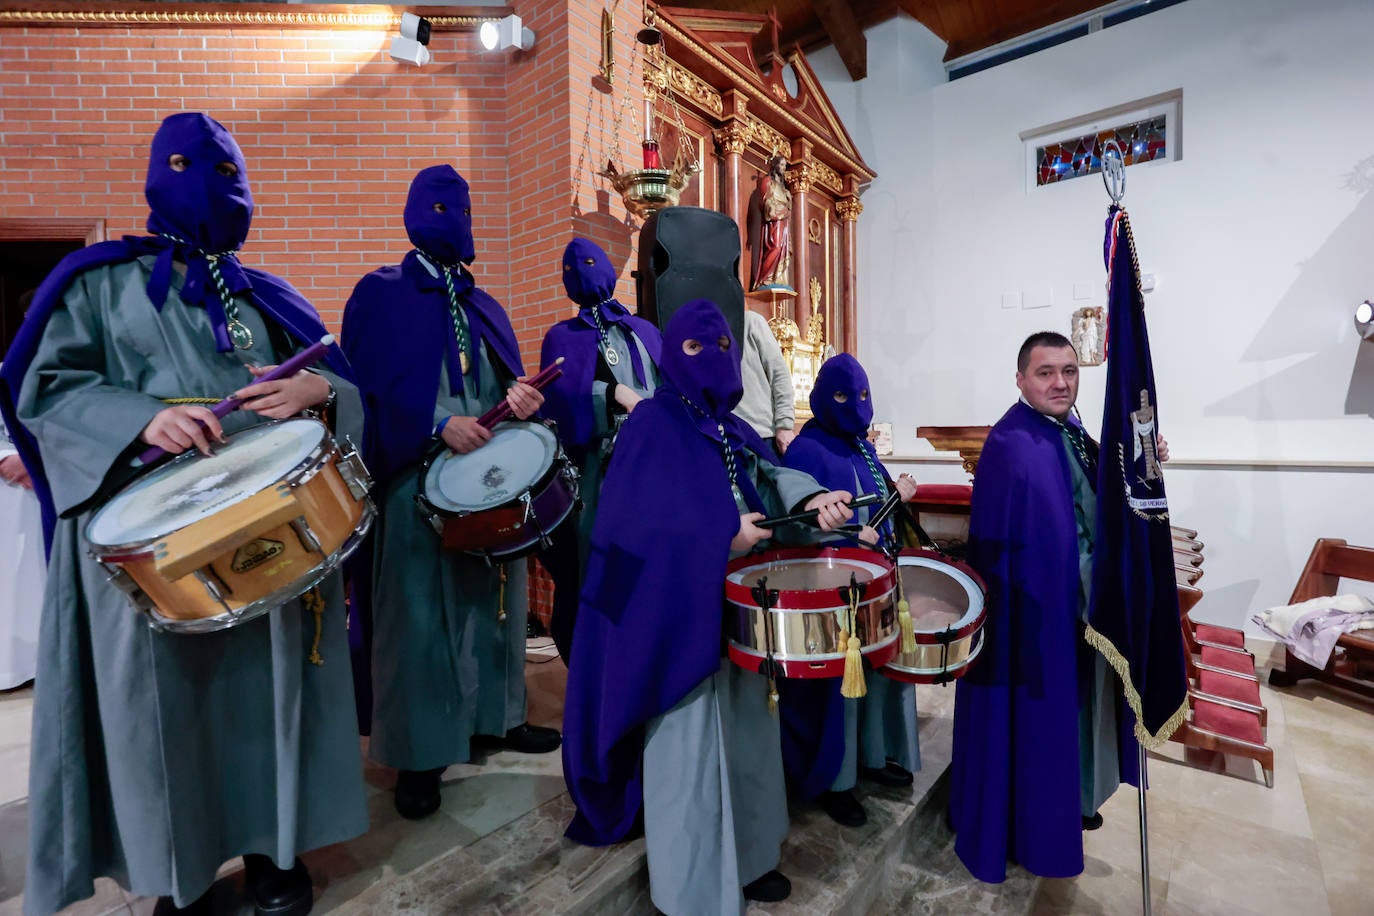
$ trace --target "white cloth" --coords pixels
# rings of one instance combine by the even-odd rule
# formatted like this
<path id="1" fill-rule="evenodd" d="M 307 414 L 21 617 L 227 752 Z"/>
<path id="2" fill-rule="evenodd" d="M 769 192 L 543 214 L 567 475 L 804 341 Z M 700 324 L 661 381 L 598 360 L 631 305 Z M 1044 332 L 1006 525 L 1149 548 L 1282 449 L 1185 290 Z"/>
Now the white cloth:
<path id="1" fill-rule="evenodd" d="M 1374 600 L 1361 595 L 1349 594 L 1337 596 L 1322 596 L 1294 604 L 1266 609 L 1253 616 L 1254 621 L 1280 639 L 1284 639 L 1293 634 L 1293 628 L 1298 619 L 1309 612 L 1328 609 L 1348 613 L 1358 613 L 1374 610 Z M 1360 629 L 1374 628 L 1374 618 Z"/>
<path id="2" fill-rule="evenodd" d="M 14 688 L 33 678 L 35 673 L 39 624 L 46 579 L 40 507 L 33 491 L 18 486 L 0 482 L 0 532 L 5 540 L 0 543 L 0 690 Z M 0 458 L 16 454 L 6 438 L 0 438 Z"/>

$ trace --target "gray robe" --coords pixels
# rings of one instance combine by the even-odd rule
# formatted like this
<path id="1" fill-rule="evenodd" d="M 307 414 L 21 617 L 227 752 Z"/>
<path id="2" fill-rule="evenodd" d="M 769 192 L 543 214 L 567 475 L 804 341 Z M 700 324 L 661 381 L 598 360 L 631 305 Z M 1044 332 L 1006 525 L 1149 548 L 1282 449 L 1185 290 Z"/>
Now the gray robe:
<path id="1" fill-rule="evenodd" d="M 1105 657 L 1084 642 L 1079 642 L 1079 742 L 1081 807 L 1083 816 L 1092 816 L 1115 791 L 1121 782 L 1118 756 L 1117 699 L 1117 681 Z M 1068 456 L 1074 497 L 1081 582 L 1078 610 L 1080 621 L 1087 621 L 1092 575 L 1094 528 L 1096 520 L 1096 494 L 1081 467 L 1066 433 L 1061 433 Z"/>
<path id="2" fill-rule="evenodd" d="M 768 679 L 723 661 L 720 669 L 665 714 L 649 721 L 644 746 L 644 818 L 651 898 L 657 909 L 671 916 L 726 916 L 744 913 L 746 905 L 741 888 L 777 866 L 789 825 L 778 719 L 768 708 Z M 781 514 L 822 490 L 810 475 L 761 462 L 751 454 L 751 467 L 740 469 L 756 482 L 770 514 Z"/>
<path id="3" fill-rule="evenodd" d="M 382 511 L 374 542 L 373 641 L 373 726 L 368 754 L 379 763 L 408 771 L 434 769 L 469 760 L 472 735 L 500 735 L 526 721 L 524 661 L 528 606 L 526 561 L 521 559 L 490 567 L 483 558 L 443 549 L 439 537 L 415 506 L 421 470 L 419 465 L 396 476 L 382 493 Z M 463 392 L 450 396 L 447 372 L 441 369 L 435 412 L 436 422 L 448 416 L 479 416 L 502 399 L 512 378 L 499 376 L 483 346 L 479 372 L 466 374 Z M 507 616 L 504 622 L 497 620 L 503 596 Z M 507 575 L 503 595 L 500 579 L 502 567 Z M 480 375 L 480 391 L 473 379 Z"/>
<path id="4" fill-rule="evenodd" d="M 229 630 L 199 635 L 155 632 L 87 554 L 82 534 L 93 508 L 57 522 L 42 620 L 34 707 L 29 796 L 30 838 L 25 914 L 41 916 L 92 894 L 94 878 L 107 875 L 139 895 L 170 895 L 181 906 L 203 894 L 224 862 L 243 853 L 263 853 L 288 868 L 297 853 L 357 836 L 368 827 L 339 575 L 323 583 L 327 606 L 321 643 L 322 667 L 308 663 L 315 618 L 296 601 Z M 178 277 L 159 315 L 144 292 L 153 258 L 89 270 L 76 278 L 50 322 L 18 397 L 18 417 L 37 438 L 59 513 L 83 505 L 140 450 L 134 440 L 170 397 L 223 397 L 252 381 L 243 362 L 276 363 L 261 316 L 241 299 L 239 316 L 255 335 L 253 351 L 218 354 L 205 310 L 181 303 Z M 361 406 L 355 388 L 331 376 L 339 396 L 340 436 L 361 440 Z M 262 421 L 256 414 L 238 412 L 225 419 L 226 433 Z"/>

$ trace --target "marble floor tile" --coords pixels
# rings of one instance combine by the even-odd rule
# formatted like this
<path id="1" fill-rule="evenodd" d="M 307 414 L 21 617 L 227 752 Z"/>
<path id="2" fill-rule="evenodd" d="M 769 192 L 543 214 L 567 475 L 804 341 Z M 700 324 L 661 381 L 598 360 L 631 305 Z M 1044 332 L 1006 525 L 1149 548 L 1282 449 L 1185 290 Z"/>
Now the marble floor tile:
<path id="1" fill-rule="evenodd" d="M 1324 884 L 1316 844 L 1310 837 L 1284 833 L 1239 818 L 1203 809 L 1182 811 L 1179 822 L 1182 840 L 1174 849 L 1169 878 L 1169 887 L 1183 888 L 1185 895 L 1197 896 L 1216 895 L 1237 907 L 1276 913 L 1292 912 L 1315 915 L 1329 913 L 1324 894 L 1312 894 Z"/>
<path id="2" fill-rule="evenodd" d="M 1033 916 L 1136 916 L 1142 912 L 1142 882 L 1139 870 L 1115 867 L 1088 855 L 1083 874 L 1073 879 L 1043 879 L 1032 912 Z M 1151 906 L 1155 912 L 1162 911 L 1168 890 L 1168 880 L 1156 876 L 1152 868 L 1151 881 Z"/>
<path id="3" fill-rule="evenodd" d="M 1371 886 L 1370 866 L 1372 860 L 1368 842 L 1353 847 L 1325 844 L 1318 841 L 1318 855 L 1322 870 L 1326 894 L 1333 916 L 1368 916 L 1374 912 L 1374 890 Z"/>
<path id="4" fill-rule="evenodd" d="M 29 765 L 30 726 L 33 690 L 31 686 L 0 693 L 0 805 L 26 797 Z"/>
<path id="5" fill-rule="evenodd" d="M 95 892 L 93 896 L 70 906 L 62 911 L 62 916 L 125 916 L 130 912 L 126 895 L 113 881 L 106 879 L 97 879 L 95 883 Z M 12 897 L 0 902 L 0 916 L 19 916 L 22 912 L 22 897 Z"/>

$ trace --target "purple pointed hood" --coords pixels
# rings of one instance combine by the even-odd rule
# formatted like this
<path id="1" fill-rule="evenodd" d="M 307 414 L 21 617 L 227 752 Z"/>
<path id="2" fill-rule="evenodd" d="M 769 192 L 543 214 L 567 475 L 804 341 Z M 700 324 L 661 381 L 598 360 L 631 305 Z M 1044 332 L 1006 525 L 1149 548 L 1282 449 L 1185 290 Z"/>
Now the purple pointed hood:
<path id="1" fill-rule="evenodd" d="M 809 402 L 816 422 L 824 429 L 834 435 L 864 437 L 873 420 L 873 410 L 868 377 L 856 358 L 846 353 L 840 353 L 825 362 L 817 374 Z M 837 393 L 845 398 L 842 402 L 836 399 Z"/>
<path id="2" fill-rule="evenodd" d="M 453 267 L 460 263 L 471 264 L 475 259 L 475 246 L 472 233 L 471 202 L 468 183 L 451 165 L 443 164 L 425 168 L 418 173 L 412 181 L 404 211 L 404 221 L 410 241 L 423 253 L 443 265 Z"/>
<path id="3" fill-rule="evenodd" d="M 153 138 L 144 192 L 151 211 L 147 225 L 152 233 L 171 235 L 210 255 L 237 250 L 245 242 L 254 210 L 242 152 L 227 128 L 201 112 L 183 112 L 166 117 Z M 173 156 L 182 157 L 174 168 L 171 160 Z"/>
<path id="4" fill-rule="evenodd" d="M 726 418 L 742 398 L 741 351 L 723 314 L 714 302 L 697 298 L 685 304 L 672 316 L 664 330 L 660 368 L 667 385 L 703 413 L 719 421 Z M 684 352 L 683 345 L 686 340 L 698 340 L 703 347 L 699 353 L 691 356 Z M 721 348 L 722 338 L 727 346 Z"/>

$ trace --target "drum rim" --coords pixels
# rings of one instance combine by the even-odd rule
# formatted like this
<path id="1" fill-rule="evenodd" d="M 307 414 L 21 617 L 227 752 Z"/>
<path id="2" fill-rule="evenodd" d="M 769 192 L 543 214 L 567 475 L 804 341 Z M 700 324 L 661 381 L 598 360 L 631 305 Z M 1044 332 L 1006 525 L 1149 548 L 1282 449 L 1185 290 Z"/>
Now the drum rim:
<path id="1" fill-rule="evenodd" d="M 972 666 L 978 657 L 986 641 L 986 634 L 979 630 L 968 655 L 953 667 L 947 666 L 943 669 L 931 668 L 918 668 L 900 665 L 896 662 L 903 656 L 900 652 L 880 670 L 890 670 L 906 675 L 937 678 L 942 674 L 949 674 L 951 679 L 956 679 L 963 676 Z"/>
<path id="2" fill-rule="evenodd" d="M 200 456 L 199 452 L 192 449 L 175 456 L 172 460 L 130 481 L 91 515 L 83 529 L 82 534 L 92 557 L 103 562 L 125 562 L 152 557 L 154 545 L 180 530 L 204 519 L 198 519 L 181 526 L 146 538 L 115 544 L 100 544 L 91 540 L 90 533 L 99 518 L 127 488 L 157 473 L 165 472 L 182 462 L 190 463 Z M 303 458 L 256 492 L 261 492 L 284 485 L 292 488 L 306 482 L 313 474 L 297 477 L 302 469 L 322 465 L 331 454 L 340 451 L 326 424 L 311 417 L 289 417 L 256 424 L 226 436 L 226 444 L 238 435 L 292 423 L 305 423 L 318 427 L 322 434 L 320 439 Z M 253 496 L 249 493 L 220 507 L 227 508 Z"/>
<path id="3" fill-rule="evenodd" d="M 542 489 L 559 471 L 560 463 L 568 460 L 550 420 L 506 420 L 496 425 L 495 429 L 514 426 L 527 427 L 543 431 L 553 438 L 553 459 L 544 473 L 516 496 L 506 501 L 479 509 L 468 509 L 454 510 L 437 505 L 428 497 L 426 485 L 431 467 L 440 460 L 448 460 L 444 455 L 456 455 L 440 441 L 437 447 L 424 459 L 419 470 L 419 478 L 416 498 L 422 500 L 426 510 L 443 517 L 458 518 L 503 509 L 521 501 L 523 494 Z"/>
<path id="4" fill-rule="evenodd" d="M 927 568 L 935 568 L 923 563 L 902 563 L 903 558 L 927 560 L 955 570 L 968 577 L 979 590 L 977 611 L 971 619 L 967 613 L 957 621 L 958 627 L 950 627 L 940 630 L 914 630 L 915 642 L 922 644 L 938 644 L 942 641 L 934 634 L 944 634 L 953 628 L 954 634 L 950 640 L 964 639 L 981 628 L 987 616 L 986 587 L 981 579 L 974 571 L 958 561 L 952 561 L 935 551 L 910 549 L 899 552 L 896 565 L 899 572 L 903 565 L 910 566 L 917 565 Z"/>
<path id="5" fill-rule="evenodd" d="M 866 583 L 869 587 L 860 607 L 891 597 L 896 588 L 896 564 L 880 551 L 850 546 L 818 545 L 811 547 L 788 547 L 743 555 L 728 562 L 724 586 L 726 601 L 746 609 L 760 609 L 753 599 L 751 587 L 730 580 L 730 576 L 738 572 L 779 559 L 802 559 L 811 560 L 828 555 L 843 559 L 863 560 L 883 569 L 881 573 Z M 769 610 L 778 611 L 831 611 L 845 607 L 837 596 L 838 588 L 828 587 L 819 589 L 778 589 L 778 603 Z"/>
<path id="6" fill-rule="evenodd" d="M 771 655 L 775 660 L 783 662 L 826 662 L 843 661 L 846 656 L 844 651 L 832 653 L 797 655 L 774 650 Z M 863 644 L 860 649 L 861 656 L 866 656 L 885 650 L 901 637 L 900 629 L 894 625 L 892 631 L 878 640 Z M 734 639 L 728 639 L 730 649 L 753 658 L 764 659 L 769 655 L 765 651 L 749 646 Z"/>

